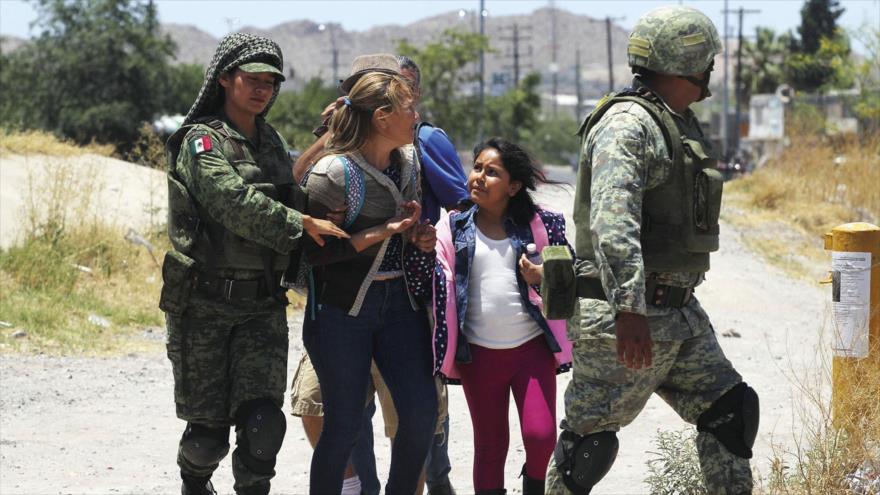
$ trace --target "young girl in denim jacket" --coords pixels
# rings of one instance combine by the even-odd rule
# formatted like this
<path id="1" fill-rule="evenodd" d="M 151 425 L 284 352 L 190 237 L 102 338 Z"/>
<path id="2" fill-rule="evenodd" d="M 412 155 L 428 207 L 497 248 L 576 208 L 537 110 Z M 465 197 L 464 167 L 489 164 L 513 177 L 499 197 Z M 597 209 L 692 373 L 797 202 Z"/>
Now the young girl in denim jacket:
<path id="1" fill-rule="evenodd" d="M 461 381 L 473 422 L 475 456 L 473 466 L 474 489 L 479 494 L 504 494 L 504 466 L 509 443 L 508 411 L 511 392 L 518 408 L 526 457 L 523 473 L 523 494 L 543 494 L 545 472 L 556 441 L 556 373 L 571 368 L 571 344 L 565 336 L 565 321 L 547 321 L 543 316 L 541 298 L 537 291 L 542 275 L 542 265 L 531 263 L 525 256 L 528 244 L 536 244 L 539 251 L 546 245 L 567 245 L 563 215 L 537 207 L 527 190 L 535 190 L 536 182 L 547 182 L 527 152 L 515 144 L 497 137 L 476 146 L 474 166 L 467 183 L 474 206 L 465 212 L 454 212 L 437 224 L 437 265 L 434 276 L 434 346 L 435 370 L 452 382 Z"/>

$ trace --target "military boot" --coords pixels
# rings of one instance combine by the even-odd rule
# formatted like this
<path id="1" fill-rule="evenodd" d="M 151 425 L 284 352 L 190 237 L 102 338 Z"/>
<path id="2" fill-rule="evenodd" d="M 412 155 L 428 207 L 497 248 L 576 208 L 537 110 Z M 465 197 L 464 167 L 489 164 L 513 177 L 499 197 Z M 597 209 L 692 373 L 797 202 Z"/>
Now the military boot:
<path id="1" fill-rule="evenodd" d="M 526 471 L 526 466 L 524 465 L 522 469 L 521 475 L 523 478 L 523 487 L 522 491 L 523 495 L 544 495 L 545 491 L 545 479 L 534 479 L 529 477 Z"/>
<path id="2" fill-rule="evenodd" d="M 500 488 L 496 489 L 492 489 L 482 490 L 476 492 L 476 495 L 506 495 L 506 489 Z"/>
<path id="3" fill-rule="evenodd" d="M 181 477 L 183 481 L 182 482 L 181 495 L 218 495 L 215 490 L 209 477 L 200 477 L 185 475 L 182 474 Z"/>

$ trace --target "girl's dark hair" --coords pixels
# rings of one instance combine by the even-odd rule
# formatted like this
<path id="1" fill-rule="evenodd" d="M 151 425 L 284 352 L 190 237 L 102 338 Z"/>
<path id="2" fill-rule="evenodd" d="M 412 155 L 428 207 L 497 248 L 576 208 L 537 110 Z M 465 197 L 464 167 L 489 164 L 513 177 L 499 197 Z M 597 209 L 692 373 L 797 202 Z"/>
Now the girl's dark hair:
<path id="1" fill-rule="evenodd" d="M 477 145 L 474 149 L 474 161 L 485 150 L 491 148 L 499 152 L 503 168 L 510 174 L 511 181 L 520 181 L 523 186 L 510 200 L 508 204 L 508 213 L 515 223 L 522 226 L 527 225 L 537 211 L 537 206 L 528 191 L 535 191 L 538 183 L 560 185 L 565 183 L 547 179 L 540 169 L 540 165 L 527 150 L 516 144 L 500 137 L 493 137 L 484 142 Z"/>

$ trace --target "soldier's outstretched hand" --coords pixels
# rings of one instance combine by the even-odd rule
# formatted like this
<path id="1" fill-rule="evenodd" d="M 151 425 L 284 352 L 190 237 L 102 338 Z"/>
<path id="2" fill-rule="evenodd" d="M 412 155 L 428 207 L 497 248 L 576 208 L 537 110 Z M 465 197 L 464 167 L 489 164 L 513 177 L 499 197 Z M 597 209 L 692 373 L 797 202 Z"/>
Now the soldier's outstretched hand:
<path id="1" fill-rule="evenodd" d="M 618 361 L 631 369 L 638 369 L 650 367 L 652 362 L 652 341 L 646 317 L 638 314 L 622 312 L 617 314 L 615 325 L 616 329 Z"/>
<path id="2" fill-rule="evenodd" d="M 325 243 L 321 236 L 326 235 L 341 238 L 350 238 L 349 234 L 329 220 L 321 220 L 308 215 L 302 215 L 303 228 L 306 232 L 319 246 L 323 246 Z"/>

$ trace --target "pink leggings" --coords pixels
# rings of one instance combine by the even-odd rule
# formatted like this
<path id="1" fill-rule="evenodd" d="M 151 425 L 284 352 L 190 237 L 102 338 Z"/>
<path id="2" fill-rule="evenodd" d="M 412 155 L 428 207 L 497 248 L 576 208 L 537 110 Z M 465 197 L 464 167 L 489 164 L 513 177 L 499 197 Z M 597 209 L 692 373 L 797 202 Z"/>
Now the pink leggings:
<path id="1" fill-rule="evenodd" d="M 518 410 L 526 456 L 526 472 L 531 479 L 543 479 L 556 442 L 555 399 L 556 393 L 555 360 L 546 343 L 545 338 L 541 335 L 515 348 L 507 349 L 491 349 L 471 344 L 472 362 L 459 366 L 463 388 L 471 416 L 474 434 L 474 450 L 473 481 L 475 490 L 504 488 L 504 466 L 509 445 L 508 413 L 511 390 Z"/>

